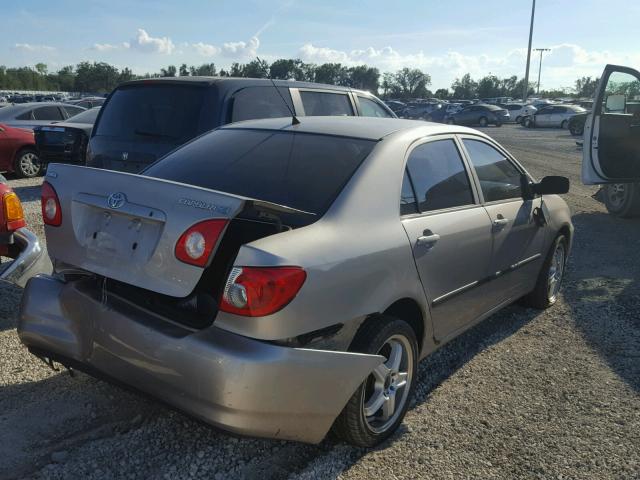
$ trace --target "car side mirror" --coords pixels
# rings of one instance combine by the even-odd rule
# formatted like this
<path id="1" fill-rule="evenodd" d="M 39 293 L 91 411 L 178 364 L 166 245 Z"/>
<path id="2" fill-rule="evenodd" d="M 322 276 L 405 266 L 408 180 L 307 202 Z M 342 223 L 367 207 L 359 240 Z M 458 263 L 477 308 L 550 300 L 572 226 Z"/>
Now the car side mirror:
<path id="1" fill-rule="evenodd" d="M 530 183 L 530 189 L 532 193 L 542 195 L 547 194 L 564 194 L 568 192 L 570 184 L 568 178 L 561 176 L 545 176 L 539 183 Z"/>
<path id="2" fill-rule="evenodd" d="M 626 95 L 622 94 L 613 94 L 607 96 L 606 101 L 605 108 L 606 106 L 606 112 L 615 113 L 624 113 L 626 109 Z"/>

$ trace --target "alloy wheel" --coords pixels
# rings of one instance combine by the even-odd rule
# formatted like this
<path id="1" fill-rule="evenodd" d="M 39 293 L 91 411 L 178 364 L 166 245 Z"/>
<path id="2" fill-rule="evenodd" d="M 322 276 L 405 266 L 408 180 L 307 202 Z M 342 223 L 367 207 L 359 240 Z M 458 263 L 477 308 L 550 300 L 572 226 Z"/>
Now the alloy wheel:
<path id="1" fill-rule="evenodd" d="M 372 373 L 367 380 L 362 401 L 362 410 L 368 428 L 375 433 L 381 433 L 390 428 L 401 414 L 408 399 L 410 388 L 414 373 L 414 358 L 411 344 L 407 338 L 402 335 L 393 335 L 383 345 L 378 353 L 388 360 L 377 367 Z"/>
<path id="2" fill-rule="evenodd" d="M 31 152 L 26 152 L 19 157 L 18 163 L 18 167 L 20 172 L 23 176 L 30 177 L 36 176 L 40 172 L 41 168 L 41 163 L 38 157 L 35 153 Z"/>
<path id="3" fill-rule="evenodd" d="M 564 242 L 559 242 L 555 248 L 549 269 L 547 287 L 548 285 L 548 297 L 549 301 L 554 302 L 560 289 L 564 273 L 566 252 Z"/>
<path id="4" fill-rule="evenodd" d="M 607 194 L 609 204 L 616 209 L 622 208 L 624 203 L 626 199 L 626 184 L 610 184 L 605 189 L 606 196 Z"/>

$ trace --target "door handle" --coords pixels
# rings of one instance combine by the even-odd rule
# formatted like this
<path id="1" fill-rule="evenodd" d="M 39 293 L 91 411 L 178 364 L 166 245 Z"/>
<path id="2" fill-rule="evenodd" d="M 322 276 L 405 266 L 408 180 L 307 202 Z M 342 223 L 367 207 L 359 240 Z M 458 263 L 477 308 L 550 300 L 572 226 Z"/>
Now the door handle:
<path id="1" fill-rule="evenodd" d="M 509 221 L 509 220 L 505 218 L 500 214 L 499 213 L 497 217 L 493 222 L 493 226 L 497 228 L 501 228 L 507 225 Z"/>
<path id="2" fill-rule="evenodd" d="M 417 240 L 417 245 L 426 246 L 432 247 L 440 238 L 440 235 L 436 234 L 433 233 L 429 231 L 425 231 L 423 235 L 418 237 Z"/>

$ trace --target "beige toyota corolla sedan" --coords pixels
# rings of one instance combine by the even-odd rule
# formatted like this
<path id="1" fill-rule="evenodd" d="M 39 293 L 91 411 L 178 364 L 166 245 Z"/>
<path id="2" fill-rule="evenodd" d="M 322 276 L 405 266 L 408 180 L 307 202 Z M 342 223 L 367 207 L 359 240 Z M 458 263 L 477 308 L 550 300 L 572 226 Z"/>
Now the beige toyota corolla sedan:
<path id="1" fill-rule="evenodd" d="M 388 437 L 403 420 L 416 382 L 418 361 L 484 318 L 520 298 L 538 309 L 552 306 L 558 295 L 573 234 L 569 210 L 558 194 L 568 191 L 568 181 L 560 176 L 535 180 L 506 150 L 485 135 L 465 127 L 392 119 L 333 117 L 249 121 L 228 125 L 203 135 L 162 158 L 139 175 L 68 165 L 50 164 L 41 192 L 48 250 L 56 267 L 53 275 L 33 278 L 25 290 L 18 331 L 22 341 L 35 355 L 139 388 L 214 425 L 243 434 L 319 443 L 331 429 L 350 443 L 371 447 Z"/>

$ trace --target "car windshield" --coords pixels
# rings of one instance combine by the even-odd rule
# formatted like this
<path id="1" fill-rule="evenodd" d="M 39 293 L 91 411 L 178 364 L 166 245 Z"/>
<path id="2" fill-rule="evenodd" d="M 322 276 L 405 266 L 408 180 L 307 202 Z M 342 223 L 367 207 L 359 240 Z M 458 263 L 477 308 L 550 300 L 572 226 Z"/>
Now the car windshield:
<path id="1" fill-rule="evenodd" d="M 66 121 L 69 123 L 76 123 L 91 124 L 95 123 L 96 118 L 100 110 L 100 107 L 97 107 L 80 113 L 71 117 Z"/>
<path id="2" fill-rule="evenodd" d="M 199 138 L 159 160 L 144 171 L 144 175 L 165 179 L 248 197 L 286 206 L 316 214 L 323 214 L 359 166 L 375 145 L 376 141 L 324 135 L 264 130 L 234 129 L 228 128 L 214 131 Z"/>

